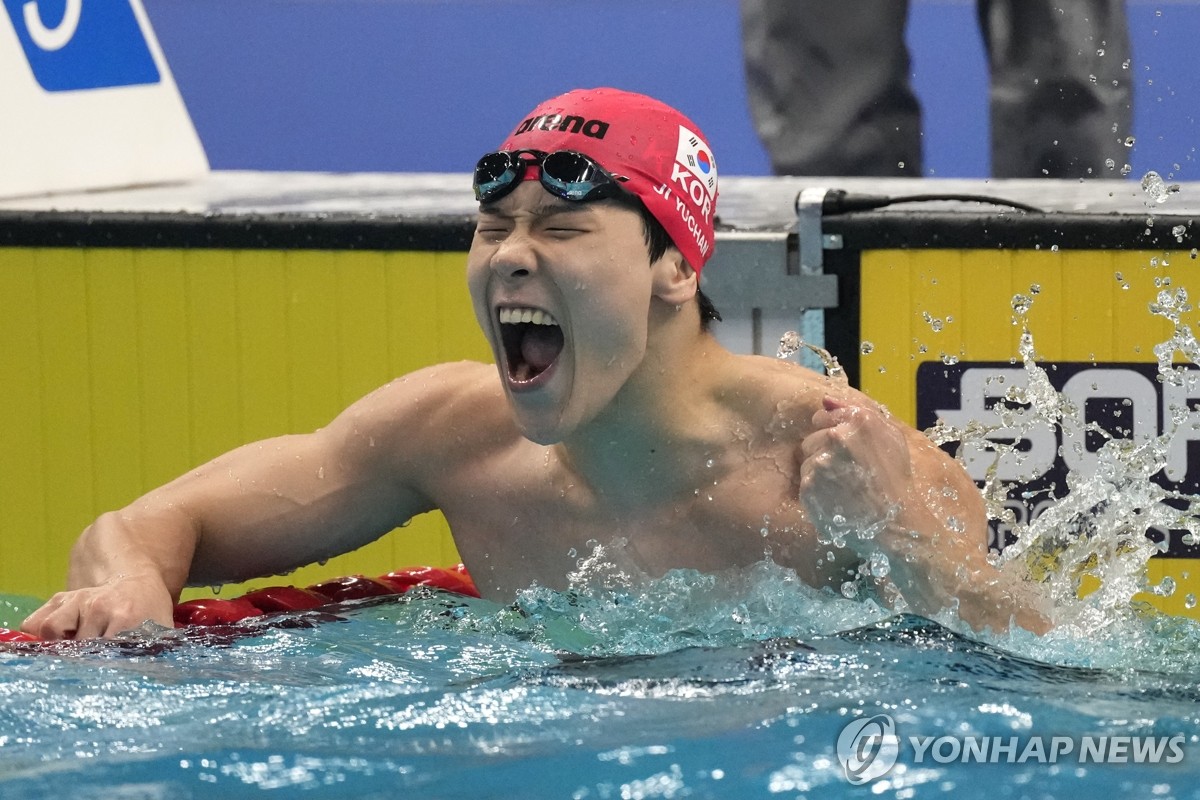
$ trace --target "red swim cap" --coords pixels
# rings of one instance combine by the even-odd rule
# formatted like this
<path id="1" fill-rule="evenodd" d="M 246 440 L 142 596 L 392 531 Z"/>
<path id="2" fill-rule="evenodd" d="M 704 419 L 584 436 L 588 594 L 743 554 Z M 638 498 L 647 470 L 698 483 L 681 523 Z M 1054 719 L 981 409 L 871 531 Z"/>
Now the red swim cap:
<path id="1" fill-rule="evenodd" d="M 589 156 L 615 176 L 626 178 L 620 185 L 639 198 L 664 228 L 690 265 L 699 272 L 712 253 L 714 245 L 714 219 L 717 194 L 717 167 L 711 150 L 697 126 L 677 110 L 648 96 L 609 88 L 575 90 L 543 102 L 530 113 L 505 140 L 500 150 L 573 150 Z"/>

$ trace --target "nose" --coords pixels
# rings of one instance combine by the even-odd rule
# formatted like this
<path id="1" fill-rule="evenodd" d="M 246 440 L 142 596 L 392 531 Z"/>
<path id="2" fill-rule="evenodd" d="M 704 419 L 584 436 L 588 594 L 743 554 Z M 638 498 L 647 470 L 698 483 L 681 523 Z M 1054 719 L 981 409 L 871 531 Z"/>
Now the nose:
<path id="1" fill-rule="evenodd" d="M 533 243 L 527 234 L 519 231 L 514 231 L 503 239 L 495 249 L 490 260 L 490 267 L 497 276 L 506 280 L 518 279 L 529 276 L 537 269 L 537 257 Z"/>

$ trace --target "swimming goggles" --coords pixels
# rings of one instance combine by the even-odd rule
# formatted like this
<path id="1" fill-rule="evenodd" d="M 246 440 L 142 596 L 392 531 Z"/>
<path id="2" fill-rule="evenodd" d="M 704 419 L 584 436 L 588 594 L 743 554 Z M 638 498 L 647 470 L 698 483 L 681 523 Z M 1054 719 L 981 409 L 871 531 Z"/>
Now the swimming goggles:
<path id="1" fill-rule="evenodd" d="M 563 199 L 575 202 L 595 200 L 613 196 L 619 191 L 618 181 L 622 179 L 612 175 L 591 158 L 576 151 L 562 150 L 549 153 L 533 150 L 500 151 L 487 154 L 480 159 L 474 171 L 473 184 L 476 199 L 481 202 L 495 201 L 512 191 L 521 181 L 528 166 L 540 166 L 539 180 L 546 190 Z"/>

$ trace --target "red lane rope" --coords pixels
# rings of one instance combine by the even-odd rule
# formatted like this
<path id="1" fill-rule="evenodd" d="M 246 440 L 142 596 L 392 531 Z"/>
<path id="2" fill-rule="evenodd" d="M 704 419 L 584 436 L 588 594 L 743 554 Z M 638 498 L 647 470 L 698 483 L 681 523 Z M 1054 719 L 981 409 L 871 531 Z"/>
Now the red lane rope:
<path id="1" fill-rule="evenodd" d="M 186 628 L 231 625 L 253 617 L 289 612 L 304 611 L 353 600 L 402 594 L 417 586 L 426 586 L 465 596 L 480 597 L 479 592 L 462 563 L 448 569 L 425 566 L 419 566 L 393 571 L 375 578 L 356 575 L 332 579 L 303 588 L 291 586 L 273 586 L 252 591 L 233 599 L 207 598 L 181 602 L 174 607 L 175 628 Z M 18 630 L 0 628 L 0 642 L 42 642 L 40 638 Z"/>

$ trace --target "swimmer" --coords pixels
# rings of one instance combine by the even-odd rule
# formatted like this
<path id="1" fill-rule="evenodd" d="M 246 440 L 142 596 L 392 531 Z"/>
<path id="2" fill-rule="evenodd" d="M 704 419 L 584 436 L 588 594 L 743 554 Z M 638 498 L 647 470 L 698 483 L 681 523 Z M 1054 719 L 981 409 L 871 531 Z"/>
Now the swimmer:
<path id="1" fill-rule="evenodd" d="M 242 446 L 98 519 L 83 532 L 71 553 L 67 588 L 27 618 L 21 629 L 44 638 L 110 637 L 148 621 L 168 626 L 184 585 L 210 585 L 281 573 L 360 547 L 424 512 L 439 509 L 448 521 L 461 556 L 484 597 L 504 602 L 533 583 L 563 589 L 589 543 L 627 540 L 619 557 L 652 577 L 678 567 L 713 572 L 772 558 L 810 584 L 834 590 L 862 576 L 861 566 L 887 558 L 888 568 L 866 578 L 884 600 L 925 616 L 953 608 L 973 628 L 1007 629 L 1012 622 L 1040 633 L 1051 625 L 1031 586 L 997 571 L 986 559 L 986 515 L 979 492 L 958 463 L 861 393 L 822 375 L 773 358 L 732 354 L 708 332 L 718 313 L 698 289 L 698 275 L 713 251 L 717 166 L 698 126 L 672 108 L 642 95 L 599 88 L 569 92 L 536 107 L 473 173 L 480 212 L 465 268 L 476 317 L 494 352 L 496 366 L 468 362 L 437 365 L 401 377 L 356 402 L 323 429 Z"/>

